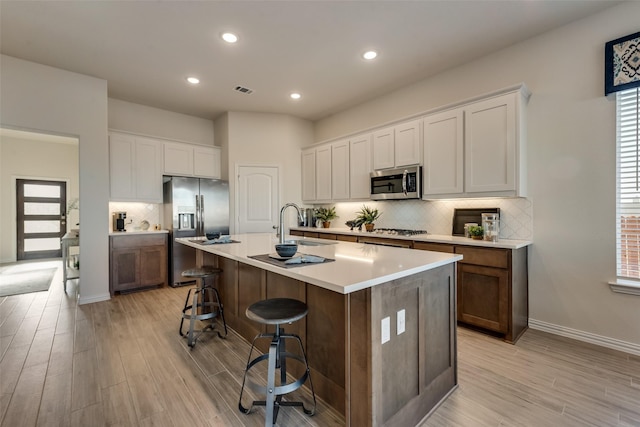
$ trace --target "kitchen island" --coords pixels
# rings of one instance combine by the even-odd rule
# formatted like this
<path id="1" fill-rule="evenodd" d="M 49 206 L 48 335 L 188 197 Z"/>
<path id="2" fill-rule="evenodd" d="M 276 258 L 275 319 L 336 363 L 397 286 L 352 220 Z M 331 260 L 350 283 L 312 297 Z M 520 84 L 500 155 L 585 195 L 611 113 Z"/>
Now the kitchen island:
<path id="1" fill-rule="evenodd" d="M 305 346 L 317 395 L 344 415 L 346 426 L 416 425 L 456 388 L 457 382 L 455 303 L 456 262 L 462 259 L 461 255 L 314 239 L 299 238 L 299 252 L 326 258 L 331 262 L 286 268 L 253 258 L 275 252 L 276 236 L 267 233 L 231 235 L 235 243 L 205 245 L 195 239 L 176 239 L 180 243 L 196 248 L 197 264 L 214 265 L 224 270 L 218 283 L 228 325 L 247 340 L 264 331 L 264 327 L 247 319 L 245 309 L 253 303 L 266 298 L 287 297 L 305 301 L 309 308 L 308 317 L 287 327 L 287 331 L 300 335 Z"/>

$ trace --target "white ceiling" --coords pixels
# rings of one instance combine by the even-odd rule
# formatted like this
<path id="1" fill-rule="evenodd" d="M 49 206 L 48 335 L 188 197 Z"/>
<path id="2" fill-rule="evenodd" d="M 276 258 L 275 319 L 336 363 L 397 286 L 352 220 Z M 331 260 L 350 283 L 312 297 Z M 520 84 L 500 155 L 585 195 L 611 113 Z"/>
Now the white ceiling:
<path id="1" fill-rule="evenodd" d="M 0 50 L 3 54 L 108 80 L 109 97 L 210 119 L 225 111 L 243 111 L 284 113 L 312 120 L 317 120 L 422 79 L 619 3 L 614 1 L 553 0 L 469 1 L 75 1 L 0 1 Z M 224 31 L 234 31 L 241 39 L 234 45 L 225 44 L 218 36 Z M 376 49 L 380 56 L 373 62 L 364 61 L 360 55 L 367 49 Z M 202 84 L 193 88 L 184 81 L 189 74 L 199 77 Z M 233 90 L 239 85 L 254 89 L 254 94 L 244 95 Z M 295 102 L 287 96 L 298 90 L 303 98 Z"/>

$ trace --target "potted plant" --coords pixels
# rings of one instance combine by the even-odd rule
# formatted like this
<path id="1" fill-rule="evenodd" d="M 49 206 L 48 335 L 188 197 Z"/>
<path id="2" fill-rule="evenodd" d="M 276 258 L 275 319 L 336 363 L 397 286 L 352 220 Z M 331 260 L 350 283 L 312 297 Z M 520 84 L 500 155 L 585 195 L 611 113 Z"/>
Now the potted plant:
<path id="1" fill-rule="evenodd" d="M 333 219 L 338 218 L 334 207 L 327 208 L 321 207 L 315 210 L 316 218 L 323 222 L 323 228 L 330 228 L 330 223 Z"/>
<path id="2" fill-rule="evenodd" d="M 371 232 L 374 228 L 374 223 L 381 215 L 378 209 L 372 208 L 365 205 L 357 212 L 357 219 L 361 221 L 365 225 L 366 231 Z"/>
<path id="3" fill-rule="evenodd" d="M 473 240 L 479 240 L 483 239 L 484 234 L 484 230 L 482 226 L 473 226 L 469 227 L 469 234 Z"/>

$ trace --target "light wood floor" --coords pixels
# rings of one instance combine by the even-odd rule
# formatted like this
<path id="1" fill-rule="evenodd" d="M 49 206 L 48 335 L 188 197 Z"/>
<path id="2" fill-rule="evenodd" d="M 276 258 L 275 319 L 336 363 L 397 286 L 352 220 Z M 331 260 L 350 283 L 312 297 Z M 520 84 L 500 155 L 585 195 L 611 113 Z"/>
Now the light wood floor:
<path id="1" fill-rule="evenodd" d="M 67 294 L 62 291 L 61 274 L 59 270 L 50 291 L 0 298 L 0 419 L 5 427 L 46 425 L 67 426 L 259 426 L 264 424 L 262 407 L 249 415 L 238 413 L 237 399 L 249 345 L 231 332 L 225 341 L 210 335 L 190 350 L 178 333 L 179 315 L 187 288 L 167 288 L 119 296 L 107 302 L 77 306 L 72 281 Z M 515 346 L 461 327 L 458 333 L 459 387 L 422 426 L 640 426 L 640 357 L 610 350 L 531 330 L 526 333 Z M 332 411 L 320 403 L 315 417 L 306 417 L 296 408 L 283 408 L 278 419 L 278 426 L 341 426 L 344 422 Z"/>

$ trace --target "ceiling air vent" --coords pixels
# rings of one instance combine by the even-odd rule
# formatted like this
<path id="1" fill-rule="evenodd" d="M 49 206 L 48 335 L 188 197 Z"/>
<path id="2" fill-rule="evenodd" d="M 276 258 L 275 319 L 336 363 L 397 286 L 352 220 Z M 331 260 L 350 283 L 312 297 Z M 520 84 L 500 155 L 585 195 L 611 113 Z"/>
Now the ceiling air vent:
<path id="1" fill-rule="evenodd" d="M 249 94 L 253 93 L 253 91 L 252 89 L 241 86 L 236 86 L 234 90 L 244 94 Z"/>

